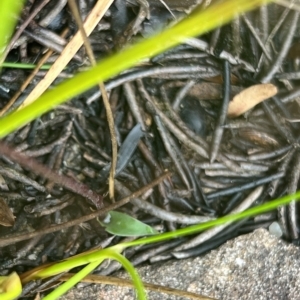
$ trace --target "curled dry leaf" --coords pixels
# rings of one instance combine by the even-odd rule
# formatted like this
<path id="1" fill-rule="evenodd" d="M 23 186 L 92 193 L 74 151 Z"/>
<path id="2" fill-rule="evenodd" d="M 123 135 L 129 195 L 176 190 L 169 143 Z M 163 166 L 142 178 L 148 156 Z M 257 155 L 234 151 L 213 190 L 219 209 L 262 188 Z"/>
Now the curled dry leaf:
<path id="1" fill-rule="evenodd" d="M 275 95 L 278 91 L 276 86 L 272 84 L 259 84 L 250 87 L 237 94 L 229 104 L 228 113 L 228 117 L 237 117 L 244 113 L 259 103 Z"/>
<path id="2" fill-rule="evenodd" d="M 5 226 L 13 226 L 14 224 L 15 218 L 13 214 L 8 206 L 5 201 L 1 198 L 0 199 L 0 225 Z"/>

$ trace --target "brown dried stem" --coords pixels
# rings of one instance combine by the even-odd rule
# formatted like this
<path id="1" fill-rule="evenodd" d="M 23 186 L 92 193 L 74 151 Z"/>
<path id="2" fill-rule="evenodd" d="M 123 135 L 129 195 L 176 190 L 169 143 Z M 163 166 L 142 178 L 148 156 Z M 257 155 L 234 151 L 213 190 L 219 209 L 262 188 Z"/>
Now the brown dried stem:
<path id="1" fill-rule="evenodd" d="M 95 206 L 99 208 L 103 207 L 103 197 L 90 189 L 88 186 L 83 183 L 77 181 L 70 177 L 53 172 L 52 170 L 36 161 L 36 160 L 27 156 L 22 153 L 15 151 L 13 148 L 2 142 L 0 142 L 0 154 L 3 155 L 12 161 L 19 164 L 26 169 L 55 183 L 75 193 L 80 195 L 85 198 L 89 199 Z"/>
<path id="2" fill-rule="evenodd" d="M 1 238 L 0 243 L 0 247 L 3 247 L 12 244 L 38 236 L 62 230 L 88 221 L 105 214 L 112 210 L 124 205 L 129 202 L 133 199 L 139 197 L 171 175 L 171 173 L 167 171 L 159 177 L 147 185 L 135 192 L 119 201 L 108 206 L 102 209 L 81 217 L 77 219 L 60 224 L 51 226 L 48 228 L 28 233 L 15 234 L 10 236 Z M 0 151 L 1 153 L 2 146 Z"/>
<path id="3" fill-rule="evenodd" d="M 104 86 L 103 82 L 99 82 L 99 87 L 102 95 L 103 101 L 105 107 L 107 118 L 111 139 L 112 147 L 112 157 L 110 170 L 109 183 L 109 196 L 113 203 L 114 201 L 114 180 L 115 172 L 117 161 L 117 141 L 115 132 L 115 128 L 113 115 L 111 107 L 109 101 L 105 86 Z M 84 44 L 89 58 L 92 66 L 96 66 L 96 60 L 82 21 L 75 0 L 68 0 L 69 5 L 81 33 Z"/>

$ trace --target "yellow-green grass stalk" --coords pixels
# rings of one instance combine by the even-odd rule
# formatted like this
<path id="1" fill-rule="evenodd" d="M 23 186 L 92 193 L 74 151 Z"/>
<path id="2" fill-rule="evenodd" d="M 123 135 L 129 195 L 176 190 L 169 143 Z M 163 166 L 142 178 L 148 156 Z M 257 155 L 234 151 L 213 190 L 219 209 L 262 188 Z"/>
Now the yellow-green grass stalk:
<path id="1" fill-rule="evenodd" d="M 130 274 L 137 292 L 137 296 L 139 300 L 147 300 L 146 292 L 141 279 L 139 275 L 136 270 L 127 258 L 126 258 L 113 248 L 109 248 L 102 250 L 98 251 L 100 255 L 97 255 L 101 258 L 90 263 L 80 271 L 67 281 L 57 288 L 43 299 L 46 300 L 54 300 L 61 296 L 65 293 L 81 280 L 95 269 L 103 260 L 108 259 L 113 259 L 119 262 L 129 274 Z"/>
<path id="2" fill-rule="evenodd" d="M 3 55 L 5 51 L 7 45 L 15 28 L 15 26 L 18 20 L 18 17 L 23 6 L 23 0 L 1 0 L 0 3 L 0 18 L 1 22 L 0 31 L 0 65 L 2 64 L 4 59 Z"/>

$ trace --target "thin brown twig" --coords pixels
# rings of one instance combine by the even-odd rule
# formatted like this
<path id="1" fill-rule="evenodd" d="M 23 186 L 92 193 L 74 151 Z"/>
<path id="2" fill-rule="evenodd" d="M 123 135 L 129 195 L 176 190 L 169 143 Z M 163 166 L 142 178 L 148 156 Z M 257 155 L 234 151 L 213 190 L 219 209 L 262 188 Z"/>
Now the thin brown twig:
<path id="1" fill-rule="evenodd" d="M 107 118 L 111 139 L 112 145 L 112 157 L 110 170 L 109 183 L 109 196 L 113 203 L 114 201 L 114 182 L 115 172 L 117 161 L 117 141 L 115 132 L 115 128 L 113 115 L 106 90 L 103 82 L 99 82 L 99 87 L 102 95 L 103 101 L 105 107 Z M 83 25 L 76 2 L 73 0 L 68 0 L 69 5 L 75 19 L 79 28 L 80 33 L 81 31 L 83 41 L 89 58 L 92 66 L 96 66 L 96 60 L 89 40 Z"/>
<path id="2" fill-rule="evenodd" d="M 0 142 L 0 154 L 19 164 L 26 169 L 30 170 L 34 173 L 54 182 L 55 183 L 75 193 L 80 195 L 85 198 L 89 199 L 95 206 L 99 208 L 103 207 L 103 197 L 90 189 L 88 186 L 83 183 L 79 182 L 74 179 L 70 177 L 65 176 L 52 171 L 52 170 L 36 161 L 36 160 L 27 156 L 22 153 L 15 151 L 13 148 L 2 142 Z"/>
<path id="3" fill-rule="evenodd" d="M 205 296 L 186 291 L 159 285 L 143 282 L 146 289 L 157 292 L 162 293 L 170 294 L 174 296 L 186 297 L 186 298 L 198 300 L 213 300 L 215 299 Z M 80 281 L 82 282 L 93 283 L 104 284 L 115 285 L 119 287 L 127 287 L 134 288 L 134 285 L 131 280 L 109 276 L 98 275 L 90 274 Z M 66 281 L 76 274 L 70 273 L 66 273 L 59 278 L 59 281 Z"/>
<path id="4" fill-rule="evenodd" d="M 140 196 L 158 184 L 171 175 L 172 174 L 167 171 L 147 185 L 135 192 L 119 201 L 92 213 L 81 217 L 77 219 L 73 220 L 60 224 L 51 226 L 51 227 L 41 230 L 33 231 L 35 232 L 17 234 L 11 235 L 5 238 L 6 237 L 0 238 L 0 247 L 3 247 L 12 244 L 38 236 L 58 231 L 86 222 L 102 215 L 104 215 L 110 211 L 120 207 L 131 201 L 131 200 Z"/>

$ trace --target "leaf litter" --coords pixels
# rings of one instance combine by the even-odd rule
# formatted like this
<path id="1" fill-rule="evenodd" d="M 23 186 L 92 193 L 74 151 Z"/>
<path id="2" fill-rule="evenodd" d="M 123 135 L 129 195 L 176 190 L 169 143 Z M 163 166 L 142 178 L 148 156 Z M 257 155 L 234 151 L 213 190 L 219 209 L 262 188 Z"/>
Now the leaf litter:
<path id="1" fill-rule="evenodd" d="M 168 169 L 173 173 L 150 192 L 121 207 L 118 212 L 137 216 L 138 221 L 162 231 L 170 231 L 200 220 L 209 220 L 228 213 L 243 205 L 243 201 L 260 186 L 263 191 L 257 202 L 263 202 L 287 193 L 286 185 L 291 193 L 296 189 L 299 177 L 296 166 L 300 163 L 297 146 L 299 124 L 287 121 L 299 119 L 299 100 L 300 92 L 297 59 L 291 55 L 297 42 L 298 15 L 292 9 L 283 14 L 283 7 L 273 4 L 268 7 L 269 17 L 263 20 L 258 10 L 207 35 L 195 38 L 105 82 L 115 123 L 116 140 L 121 153 L 120 172 L 116 176 L 116 201 L 144 186 Z M 90 91 L 57 108 L 4 139 L 19 153 L 33 157 L 52 171 L 72 179 L 68 189 L 66 184 L 59 185 L 56 181 L 18 163 L 14 163 L 1 153 L 1 169 L 10 168 L 15 177 L 2 174 L 6 184 L 0 186 L 0 237 L 12 236 L 18 233 L 25 234 L 62 224 L 89 214 L 96 203 L 84 199 L 83 190 L 92 196 L 104 195 L 103 204 L 109 205 L 106 171 L 111 163 L 112 147 L 99 88 Z M 181 1 L 166 1 L 173 14 L 159 1 L 149 0 L 150 14 L 142 8 L 138 14 L 139 3 L 115 1 L 107 12 L 102 11 L 104 17 L 87 29 L 91 45 L 97 59 L 102 59 L 123 46 L 120 42 L 132 43 L 174 22 L 174 16 L 179 20 L 190 9 Z M 4 274 L 17 267 L 25 271 L 43 262 L 54 261 L 103 245 L 111 245 L 122 241 L 122 237 L 113 238 L 94 220 L 88 220 L 88 231 L 77 225 L 60 229 L 54 236 L 49 233 L 1 248 L 0 270 Z M 200 255 L 234 237 L 260 227 L 267 228 L 276 221 L 279 225 L 281 238 L 295 244 L 299 243 L 298 205 L 293 204 L 283 209 L 235 224 L 231 224 L 199 245 L 188 248 L 191 239 L 167 242 L 159 247 L 132 248 L 131 260 L 141 256 L 147 257 L 146 261 L 161 261 L 179 256 L 174 249 L 181 249 L 180 258 Z M 13 61 L 20 49 L 19 61 L 35 62 L 35 57 L 44 52 L 44 45 L 38 43 L 41 33 L 31 32 L 30 39 L 24 31 L 7 59 Z M 60 70 L 42 89 L 88 67 L 81 40 L 63 64 L 59 59 Z M 69 11 L 67 5 L 56 15 L 58 20 L 46 27 L 58 36 L 68 23 L 70 32 L 64 37 L 66 44 L 62 54 L 53 52 L 48 62 L 54 61 L 67 52 L 74 39 L 81 39 L 73 19 L 68 17 Z M 1 109 L 17 91 L 29 72 L 5 68 L 0 77 Z M 225 84 L 230 84 L 230 100 L 226 119 L 218 123 L 224 98 Z M 215 150 L 216 159 L 210 164 L 213 134 L 222 125 L 222 134 Z M 37 82 L 44 79 L 45 73 L 39 71 L 24 92 L 30 94 Z M 78 2 L 83 21 L 89 12 L 95 12 L 96 7 Z M 98 269 L 97 274 L 110 274 L 121 267 L 112 263 L 107 267 Z M 54 10 L 54 0 L 39 13 L 46 15 Z M 223 73 L 224 59 L 230 64 L 230 75 Z M 134 149 L 128 144 L 126 136 L 134 141 Z M 19 98 L 14 105 L 26 105 Z M 117 11 L 122 12 L 119 18 L 112 18 Z M 35 213 L 41 210 L 47 211 L 45 215 Z M 199 125 L 205 124 L 205 130 L 199 130 Z M 134 126 L 143 128 L 137 134 Z M 35 22 L 43 18 L 38 13 Z M 266 59 L 266 52 L 273 60 Z M 51 43 L 57 43 L 51 35 Z M 30 260 L 32 252 L 36 260 Z M 292 36 L 286 40 L 287 32 Z M 25 209 L 29 204 L 32 210 Z M 264 25 L 259 29 L 257 23 Z"/>

